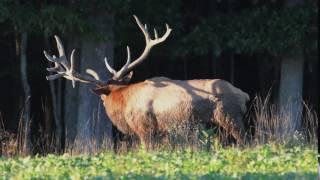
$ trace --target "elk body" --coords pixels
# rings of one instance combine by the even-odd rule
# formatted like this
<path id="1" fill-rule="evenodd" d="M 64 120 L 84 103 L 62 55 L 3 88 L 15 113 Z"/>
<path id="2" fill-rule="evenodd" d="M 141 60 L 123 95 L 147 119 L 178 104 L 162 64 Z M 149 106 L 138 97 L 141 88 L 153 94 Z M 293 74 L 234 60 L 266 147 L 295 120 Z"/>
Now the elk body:
<path id="1" fill-rule="evenodd" d="M 141 56 L 131 62 L 130 50 L 127 45 L 127 63 L 118 71 L 114 70 L 108 63 L 106 58 L 105 63 L 108 70 L 112 73 L 113 77 L 106 81 L 101 80 L 98 75 L 92 70 L 87 70 L 87 74 L 82 74 L 75 72 L 73 68 L 74 58 L 74 49 L 71 54 L 70 63 L 67 60 L 62 44 L 59 38 L 55 36 L 59 53 L 59 57 L 51 56 L 44 52 L 47 59 L 55 63 L 55 67 L 46 69 L 57 74 L 47 76 L 47 80 L 52 80 L 62 77 L 73 81 L 73 87 L 76 81 L 93 84 L 97 87 L 92 91 L 100 96 L 105 106 L 106 113 L 114 125 L 124 134 L 129 135 L 138 136 L 141 142 L 149 146 L 155 142 L 155 140 L 160 140 L 166 137 L 170 128 L 191 124 L 216 124 L 225 129 L 230 134 L 240 143 L 245 142 L 245 135 L 244 124 L 242 120 L 243 116 L 246 111 L 246 103 L 249 99 L 248 94 L 235 87 L 228 82 L 220 79 L 178 80 L 174 80 L 164 77 L 156 77 L 134 84 L 128 84 L 131 78 L 133 68 L 140 64 L 146 58 L 153 46 L 166 40 L 172 30 L 166 25 L 167 31 L 160 39 L 155 29 L 154 34 L 155 38 L 151 39 L 146 26 L 142 25 L 137 17 L 134 16 L 139 27 L 145 36 L 146 46 Z"/>

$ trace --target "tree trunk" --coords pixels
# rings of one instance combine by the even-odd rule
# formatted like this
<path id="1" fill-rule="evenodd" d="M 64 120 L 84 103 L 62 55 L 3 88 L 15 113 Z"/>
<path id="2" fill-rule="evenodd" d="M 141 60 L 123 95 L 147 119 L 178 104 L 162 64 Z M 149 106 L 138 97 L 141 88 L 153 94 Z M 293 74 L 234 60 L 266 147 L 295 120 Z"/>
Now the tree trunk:
<path id="1" fill-rule="evenodd" d="M 279 99 L 279 104 L 280 108 L 279 108 L 282 121 L 280 124 L 281 137 L 291 137 L 295 131 L 301 129 L 302 119 L 302 101 L 303 81 L 304 59 L 301 46 L 301 50 L 297 52 L 293 52 L 292 51 L 293 55 L 282 58 L 281 63 L 280 76 Z M 301 4 L 301 1 L 297 0 L 287 0 L 285 4 L 287 8 L 292 8 L 296 6 Z"/>
<path id="2" fill-rule="evenodd" d="M 24 93 L 24 108 L 22 117 L 23 123 L 23 145 L 22 150 L 23 154 L 30 154 L 32 150 L 31 135 L 31 131 L 30 127 L 31 123 L 30 117 L 31 105 L 31 91 L 30 86 L 28 81 L 27 64 L 27 40 L 28 36 L 27 32 L 23 32 L 19 33 L 17 31 L 16 40 L 16 54 L 20 61 L 21 81 Z"/>
<path id="3" fill-rule="evenodd" d="M 302 111 L 302 104 L 303 74 L 303 69 L 304 61 L 302 54 L 292 57 L 286 57 L 282 59 L 281 63 L 280 78 L 279 101 L 280 109 L 280 113 L 282 116 L 283 121 L 282 123 L 283 127 L 280 128 L 282 132 L 282 136 L 292 135 L 295 131 L 300 129 L 301 125 Z"/>
<path id="4" fill-rule="evenodd" d="M 62 150 L 62 140 L 63 134 L 62 136 L 63 128 L 62 130 L 61 111 L 61 103 L 59 99 L 61 98 L 60 94 L 55 91 L 61 91 L 61 79 L 59 79 L 58 82 L 53 81 L 49 81 L 49 86 L 51 95 L 52 103 L 52 110 L 53 118 L 55 126 L 55 152 L 56 152 L 60 153 Z M 49 38 L 46 34 L 45 36 L 45 49 L 51 49 L 49 43 Z"/>
<path id="5" fill-rule="evenodd" d="M 82 150 L 90 153 L 93 152 L 101 146 L 104 141 L 108 141 L 111 142 L 112 132 L 112 126 L 111 122 L 107 117 L 100 97 L 92 93 L 90 90 L 93 86 L 86 84 L 79 84 L 79 105 L 78 114 L 77 139 L 82 141 L 83 149 Z M 104 26 L 105 22 L 99 22 L 100 18 L 99 20 L 95 19 L 100 31 L 109 36 L 108 41 L 104 40 L 100 42 L 89 40 L 82 42 L 81 53 L 81 71 L 85 73 L 85 69 L 91 68 L 97 72 L 101 79 L 106 79 L 110 78 L 110 77 L 105 68 L 103 58 L 107 56 L 109 62 L 113 62 L 113 23 L 108 23 L 108 27 Z"/>
<path id="6" fill-rule="evenodd" d="M 65 136 L 66 150 L 70 150 L 71 145 L 73 144 L 77 134 L 78 113 L 79 99 L 79 89 L 78 82 L 75 87 L 74 89 L 72 86 L 72 82 L 68 80 L 65 80 L 64 91 L 64 96 L 62 104 L 63 104 L 63 115 Z M 80 49 L 80 45 L 79 47 L 80 41 L 73 37 L 68 38 L 67 49 L 67 53 L 69 56 L 74 48 L 78 50 Z M 75 56 L 75 62 L 74 66 L 75 70 L 79 71 L 80 67 L 80 53 L 82 52 L 76 51 Z"/>
<path id="7" fill-rule="evenodd" d="M 319 81 L 319 62 L 318 55 L 312 53 L 306 62 L 307 63 L 306 74 L 306 79 L 305 77 L 306 82 L 304 82 L 306 85 L 306 91 L 308 91 L 304 93 L 307 101 L 308 105 L 312 105 L 310 106 L 319 113 L 320 111 L 320 99 L 314 97 L 319 97 L 320 93 Z"/>

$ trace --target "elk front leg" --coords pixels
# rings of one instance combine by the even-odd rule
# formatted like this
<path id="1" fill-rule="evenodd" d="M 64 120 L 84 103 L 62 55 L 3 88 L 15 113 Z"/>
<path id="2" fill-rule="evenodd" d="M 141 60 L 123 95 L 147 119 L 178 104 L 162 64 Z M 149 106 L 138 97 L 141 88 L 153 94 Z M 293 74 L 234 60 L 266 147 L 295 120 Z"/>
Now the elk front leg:
<path id="1" fill-rule="evenodd" d="M 237 114 L 230 112 L 226 111 L 222 104 L 219 103 L 216 107 L 216 108 L 213 115 L 213 121 L 219 125 L 221 127 L 225 129 L 227 133 L 232 135 L 236 140 L 238 144 L 243 144 L 246 142 L 246 138 L 244 125 L 242 121 L 242 117 Z"/>
<path id="2" fill-rule="evenodd" d="M 128 124 L 130 127 L 135 133 L 139 138 L 141 143 L 148 149 L 153 149 L 155 146 L 159 141 L 157 137 L 158 137 L 158 126 L 155 117 L 152 113 L 148 112 L 144 113 L 138 112 L 133 114 L 135 114 L 135 115 L 128 118 Z"/>

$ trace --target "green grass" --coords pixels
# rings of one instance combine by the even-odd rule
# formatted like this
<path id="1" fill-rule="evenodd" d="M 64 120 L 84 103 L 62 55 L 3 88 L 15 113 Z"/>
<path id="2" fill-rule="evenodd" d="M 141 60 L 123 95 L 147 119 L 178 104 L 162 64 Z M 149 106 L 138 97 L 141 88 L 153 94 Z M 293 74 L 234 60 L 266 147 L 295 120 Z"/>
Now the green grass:
<path id="1" fill-rule="evenodd" d="M 126 153 L 117 154 L 109 152 L 102 153 L 92 156 L 85 155 L 79 156 L 70 156 L 67 154 L 61 156 L 51 155 L 44 157 L 34 157 L 0 158 L 0 177 L 6 179 L 10 178 L 19 179 L 37 178 L 54 179 L 81 179 L 85 178 L 96 179 L 152 179 L 156 178 L 163 179 L 265 179 L 317 179 L 317 162 L 316 158 L 317 154 L 315 149 L 300 146 L 288 147 L 276 145 L 265 145 L 252 148 L 216 148 L 210 152 L 204 151 L 194 151 L 189 149 L 169 151 L 156 151 L 148 152 L 144 150 L 138 150 Z"/>

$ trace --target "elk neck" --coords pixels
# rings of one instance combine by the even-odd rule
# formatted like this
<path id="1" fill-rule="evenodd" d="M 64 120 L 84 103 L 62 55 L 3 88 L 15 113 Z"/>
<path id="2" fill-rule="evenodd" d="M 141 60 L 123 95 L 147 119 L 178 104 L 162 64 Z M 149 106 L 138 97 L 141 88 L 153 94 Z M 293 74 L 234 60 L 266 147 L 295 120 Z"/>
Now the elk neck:
<path id="1" fill-rule="evenodd" d="M 128 88 L 128 86 L 126 85 L 108 85 L 108 89 L 110 92 L 111 93 L 101 95 L 101 99 L 103 100 L 106 111 L 110 117 L 111 116 L 114 115 L 119 114 L 118 117 L 122 113 L 126 106 L 126 92 Z"/>
<path id="2" fill-rule="evenodd" d="M 137 85 L 133 84 L 135 85 L 108 85 L 109 87 L 110 93 L 106 95 L 107 94 L 102 94 L 101 96 L 106 112 L 110 119 L 117 128 L 122 132 L 126 134 L 132 135 L 134 134 L 131 130 L 131 129 L 128 125 L 125 118 L 125 113 L 127 108 L 128 100 L 129 102 L 131 96 L 134 94 L 134 90 Z"/>

